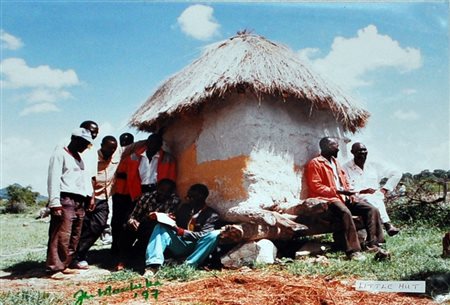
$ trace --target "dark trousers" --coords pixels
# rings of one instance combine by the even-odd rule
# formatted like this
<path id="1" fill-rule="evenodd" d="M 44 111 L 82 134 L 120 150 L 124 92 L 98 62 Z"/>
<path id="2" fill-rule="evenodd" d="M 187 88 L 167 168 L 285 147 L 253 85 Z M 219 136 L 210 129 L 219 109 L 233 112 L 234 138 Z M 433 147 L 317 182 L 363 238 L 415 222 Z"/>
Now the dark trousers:
<path id="1" fill-rule="evenodd" d="M 83 223 L 80 239 L 78 246 L 77 255 L 77 260 L 81 261 L 86 259 L 87 252 L 101 235 L 104 230 L 107 226 L 108 215 L 109 213 L 109 209 L 107 200 L 96 200 L 96 205 L 94 211 L 86 213 Z"/>
<path id="2" fill-rule="evenodd" d="M 147 246 L 151 235 L 156 224 L 156 222 L 151 220 L 143 220 L 136 231 L 127 226 L 120 237 L 119 246 L 119 258 L 121 262 L 125 262 L 126 260 L 135 256 L 141 254 L 143 255 L 145 250 Z"/>
<path id="3" fill-rule="evenodd" d="M 126 224 L 134 208 L 135 204 L 129 195 L 114 194 L 112 198 L 113 202 L 113 209 L 111 223 L 112 244 L 111 249 L 113 255 L 118 255 L 120 246 L 119 245 L 121 236 L 126 228 Z"/>
<path id="4" fill-rule="evenodd" d="M 62 216 L 51 216 L 49 231 L 49 237 L 47 253 L 46 266 L 47 270 L 54 272 L 61 271 L 68 267 L 72 261 L 73 256 L 77 248 L 81 232 L 85 211 L 84 206 L 85 197 L 80 195 L 64 193 L 66 194 L 61 194 Z"/>
<path id="5" fill-rule="evenodd" d="M 367 233 L 366 246 L 375 246 L 384 241 L 381 219 L 378 209 L 367 203 L 347 201 L 345 204 L 341 202 L 332 202 L 329 204 L 329 208 L 335 218 L 342 223 L 343 230 L 336 232 L 335 237 L 336 235 L 338 245 L 344 249 L 346 253 L 350 253 L 358 251 L 361 251 L 361 246 L 358 237 L 357 231 L 352 216 L 361 216 Z"/>

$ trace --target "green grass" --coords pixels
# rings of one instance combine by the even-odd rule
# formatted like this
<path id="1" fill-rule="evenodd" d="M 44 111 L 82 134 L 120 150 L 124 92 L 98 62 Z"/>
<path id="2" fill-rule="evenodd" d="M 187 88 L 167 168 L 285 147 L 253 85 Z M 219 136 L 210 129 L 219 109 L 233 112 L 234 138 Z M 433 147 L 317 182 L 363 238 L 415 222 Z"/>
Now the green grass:
<path id="1" fill-rule="evenodd" d="M 127 281 L 134 280 L 140 278 L 140 274 L 132 270 L 126 269 L 119 271 L 111 273 L 111 274 L 104 277 L 104 279 L 106 282 L 113 281 Z"/>
<path id="2" fill-rule="evenodd" d="M 207 272 L 198 270 L 194 268 L 183 264 L 178 265 L 168 265 L 164 266 L 158 271 L 157 276 L 158 279 L 163 279 L 171 281 L 175 280 L 183 282 L 185 281 L 189 281 L 203 277 L 208 276 Z"/>
<path id="3" fill-rule="evenodd" d="M 342 252 L 328 254 L 328 264 L 312 263 L 307 260 L 296 260 L 290 264 L 286 264 L 285 269 L 289 272 L 298 275 L 321 275 L 329 277 L 358 277 L 366 279 L 381 280 L 403 280 L 416 278 L 422 275 L 443 272 L 448 272 L 450 269 L 450 260 L 441 258 L 442 249 L 442 245 L 441 241 L 445 231 L 443 230 L 428 228 L 409 228 L 402 230 L 401 234 L 394 237 L 387 237 L 386 248 L 391 254 L 391 260 L 380 262 L 373 260 L 373 254 L 367 254 L 367 259 L 364 261 L 348 261 Z"/>
<path id="4" fill-rule="evenodd" d="M 31 289 L 24 289 L 17 292 L 12 292 L 0 293 L 0 305 L 38 305 L 49 305 L 58 304 L 63 305 L 72 304 L 64 300 L 63 296 L 61 295 L 39 291 Z"/>
<path id="5" fill-rule="evenodd" d="M 4 269 L 15 264 L 25 261 L 44 261 L 45 257 L 48 238 L 48 230 L 49 224 L 41 221 L 34 220 L 34 215 L 32 214 L 15 215 L 9 214 L 1 214 L 0 217 L 0 269 Z"/>

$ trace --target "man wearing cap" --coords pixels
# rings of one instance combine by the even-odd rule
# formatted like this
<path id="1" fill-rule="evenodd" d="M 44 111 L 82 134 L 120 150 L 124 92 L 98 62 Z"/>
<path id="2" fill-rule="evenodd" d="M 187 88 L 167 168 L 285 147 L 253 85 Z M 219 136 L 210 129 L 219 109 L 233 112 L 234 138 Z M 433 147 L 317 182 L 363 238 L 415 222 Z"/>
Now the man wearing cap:
<path id="1" fill-rule="evenodd" d="M 85 174 L 86 166 L 80 154 L 92 143 L 93 139 L 90 131 L 84 128 L 78 128 L 73 131 L 70 143 L 64 147 L 57 147 L 53 153 L 49 163 L 48 178 L 49 207 L 51 212 L 51 218 L 49 230 L 49 236 L 46 265 L 46 270 L 50 273 L 54 273 L 61 272 L 65 274 L 75 273 L 75 271 L 68 268 L 78 244 L 85 213 L 86 194 L 89 187 L 86 182 Z"/>

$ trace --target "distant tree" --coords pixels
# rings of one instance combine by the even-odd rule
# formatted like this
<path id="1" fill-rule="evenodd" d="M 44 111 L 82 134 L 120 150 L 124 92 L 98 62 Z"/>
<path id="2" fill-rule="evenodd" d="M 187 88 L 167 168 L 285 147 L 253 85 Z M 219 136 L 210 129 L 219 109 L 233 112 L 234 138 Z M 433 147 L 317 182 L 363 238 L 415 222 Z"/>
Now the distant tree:
<path id="1" fill-rule="evenodd" d="M 6 189 L 8 196 L 8 202 L 6 206 L 6 212 L 13 213 L 20 213 L 24 212 L 27 206 L 32 206 L 36 204 L 39 193 L 33 191 L 31 186 L 23 187 L 17 184 L 12 184 L 14 185 L 9 185 Z"/>

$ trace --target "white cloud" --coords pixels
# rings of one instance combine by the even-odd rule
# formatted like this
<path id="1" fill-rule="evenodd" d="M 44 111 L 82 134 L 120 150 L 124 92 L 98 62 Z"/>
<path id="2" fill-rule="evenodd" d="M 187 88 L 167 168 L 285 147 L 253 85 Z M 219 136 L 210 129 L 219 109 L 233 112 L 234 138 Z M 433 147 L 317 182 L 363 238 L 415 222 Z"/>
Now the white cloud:
<path id="1" fill-rule="evenodd" d="M 26 107 L 20 114 L 20 116 L 24 116 L 35 113 L 57 112 L 61 111 L 60 110 L 54 103 L 37 103 L 39 104 L 34 104 Z"/>
<path id="2" fill-rule="evenodd" d="M 2 68 L 1 74 L 3 79 L 2 81 L 5 88 L 11 88 L 15 89 L 20 88 L 33 88 L 37 87 L 54 88 L 60 88 L 74 86 L 80 83 L 77 75 L 74 70 L 69 69 L 65 71 L 58 69 L 53 69 L 46 65 L 42 65 L 37 67 L 29 67 L 23 58 L 7 58 L 1 62 Z"/>
<path id="3" fill-rule="evenodd" d="M 23 45 L 23 43 L 20 38 L 18 38 L 10 34 L 3 30 L 0 30 L 0 36 L 1 48 L 4 49 L 15 50 L 20 49 Z"/>
<path id="4" fill-rule="evenodd" d="M 46 187 L 48 163 L 51 153 L 54 147 L 48 146 L 47 143 L 39 143 L 39 141 L 34 142 L 29 139 L 21 137 L 5 137 L 2 142 L 2 159 L 3 169 L 1 174 L 3 179 L 3 187 L 14 183 L 18 183 L 24 186 L 32 185 L 33 189 L 40 192 L 41 194 L 46 195 Z"/>
<path id="5" fill-rule="evenodd" d="M 408 95 L 413 95 L 417 93 L 417 90 L 412 88 L 405 88 L 407 89 L 403 89 L 402 92 L 403 94 Z"/>
<path id="6" fill-rule="evenodd" d="M 396 110 L 398 111 L 394 112 L 393 117 L 401 120 L 410 121 L 416 120 L 420 117 L 418 113 L 412 110 L 406 110 L 408 111 L 402 110 Z"/>
<path id="7" fill-rule="evenodd" d="M 332 43 L 331 50 L 324 58 L 312 59 L 310 55 L 318 53 L 316 51 L 311 53 L 313 49 L 304 49 L 299 51 L 299 55 L 307 58 L 313 67 L 321 73 L 342 87 L 350 90 L 362 86 L 369 85 L 370 81 L 365 80 L 366 73 L 382 68 L 393 68 L 397 69 L 401 72 L 405 72 L 419 68 L 422 64 L 421 53 L 419 49 L 409 47 L 403 48 L 400 46 L 399 42 L 386 35 L 379 34 L 375 25 L 370 25 L 365 28 L 358 30 L 357 36 L 352 38 L 336 37 Z"/>
<path id="8" fill-rule="evenodd" d="M 73 97 L 70 92 L 63 90 L 54 90 L 48 89 L 40 88 L 32 91 L 23 98 L 29 103 L 40 103 L 44 102 L 48 103 L 52 103 L 56 102 L 60 100 L 65 100 Z"/>
<path id="9" fill-rule="evenodd" d="M 2 78 L 1 85 L 6 89 L 26 90 L 26 93 L 20 95 L 19 99 L 25 101 L 28 105 L 19 115 L 24 116 L 34 113 L 40 113 L 60 111 L 59 107 L 55 104 L 61 101 L 73 98 L 72 94 L 68 92 L 66 88 L 81 84 L 77 75 L 73 69 L 66 70 L 54 69 L 47 65 L 43 65 L 35 67 L 28 66 L 24 59 L 18 58 L 7 58 L 1 62 L 2 67 L 1 74 Z"/>
<path id="10" fill-rule="evenodd" d="M 220 26 L 215 20 L 213 16 L 213 8 L 208 6 L 202 5 L 192 5 L 183 11 L 177 20 L 180 26 L 182 31 L 189 36 L 199 40 L 207 40 L 218 34 L 218 30 Z"/>

